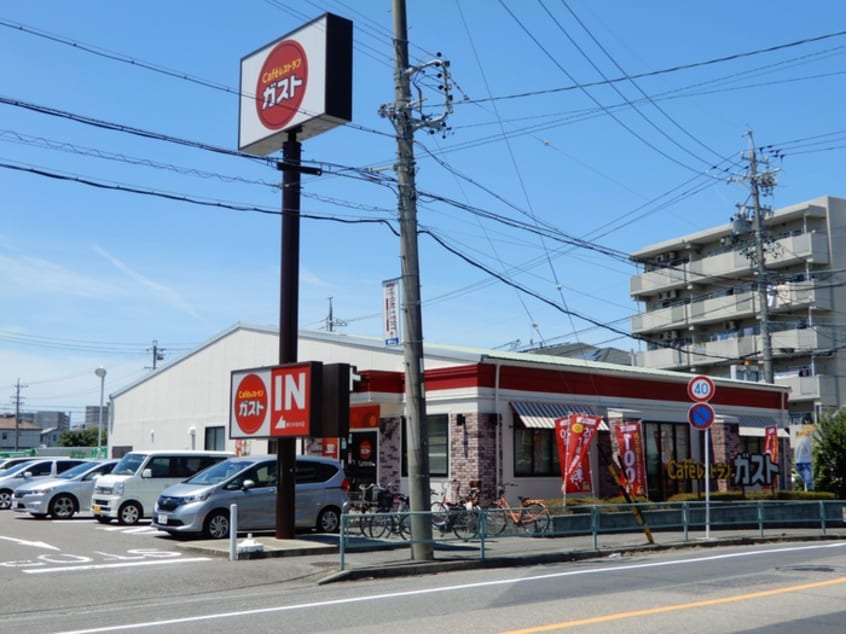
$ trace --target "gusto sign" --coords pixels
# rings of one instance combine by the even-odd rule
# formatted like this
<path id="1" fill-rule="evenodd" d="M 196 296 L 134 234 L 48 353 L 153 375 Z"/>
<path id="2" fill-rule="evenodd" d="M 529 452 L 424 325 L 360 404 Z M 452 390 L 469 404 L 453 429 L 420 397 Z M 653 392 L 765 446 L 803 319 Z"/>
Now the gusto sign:
<path id="1" fill-rule="evenodd" d="M 311 430 L 311 393 L 312 377 L 316 363 L 309 363 L 231 372 L 230 438 L 266 438 L 290 436 L 308 436 Z"/>

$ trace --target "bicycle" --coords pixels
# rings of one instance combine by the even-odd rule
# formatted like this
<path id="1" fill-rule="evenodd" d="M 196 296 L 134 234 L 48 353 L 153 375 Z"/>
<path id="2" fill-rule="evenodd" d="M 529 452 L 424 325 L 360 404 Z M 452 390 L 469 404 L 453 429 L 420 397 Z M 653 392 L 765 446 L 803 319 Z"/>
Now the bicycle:
<path id="1" fill-rule="evenodd" d="M 480 489 L 472 486 L 464 497 L 455 502 L 447 498 L 446 485 L 444 485 L 440 499 L 431 503 L 432 522 L 433 527 L 443 535 L 451 530 L 460 539 L 467 541 L 477 536 L 479 531 L 478 514 Z M 457 485 L 455 492 L 457 496 L 460 487 L 456 479 L 451 481 L 453 485 Z M 432 491 L 432 495 L 436 495 L 436 491 Z"/>
<path id="2" fill-rule="evenodd" d="M 512 483 L 500 483 L 497 487 L 497 497 L 485 511 L 485 527 L 487 536 L 494 536 L 502 534 L 510 521 L 517 527 L 522 527 L 529 536 L 542 536 L 548 533 L 551 523 L 550 513 L 543 500 L 521 497 L 519 507 L 513 508 L 504 495 L 506 486 L 517 486 Z"/>
<path id="3" fill-rule="evenodd" d="M 375 539 L 385 538 L 395 534 L 404 540 L 410 536 L 409 497 L 401 493 L 392 491 L 388 485 L 383 484 L 378 487 L 374 487 L 375 499 L 374 513 L 368 513 L 369 518 L 361 517 L 362 531 L 365 535 Z"/>

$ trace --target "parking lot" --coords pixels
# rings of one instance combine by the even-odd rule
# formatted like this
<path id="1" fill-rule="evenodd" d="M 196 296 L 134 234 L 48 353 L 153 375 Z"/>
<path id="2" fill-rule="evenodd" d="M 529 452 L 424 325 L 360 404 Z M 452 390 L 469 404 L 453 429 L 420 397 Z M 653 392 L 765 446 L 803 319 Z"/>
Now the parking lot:
<path id="1" fill-rule="evenodd" d="M 27 514 L 5 510 L 0 513 L 0 579 L 7 579 L 9 575 L 58 573 L 72 569 L 94 570 L 106 567 L 111 568 L 163 564 L 172 565 L 177 562 L 195 562 L 206 558 L 199 558 L 176 547 L 176 541 L 150 526 L 147 520 L 133 526 L 97 523 L 90 515 L 83 514 L 68 520 L 36 519 Z"/>

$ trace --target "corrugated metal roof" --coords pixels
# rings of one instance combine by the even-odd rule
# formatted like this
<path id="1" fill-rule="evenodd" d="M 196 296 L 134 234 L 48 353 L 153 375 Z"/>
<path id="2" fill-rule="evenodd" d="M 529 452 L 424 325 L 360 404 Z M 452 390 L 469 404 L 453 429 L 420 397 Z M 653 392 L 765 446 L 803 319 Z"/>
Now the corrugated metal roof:
<path id="1" fill-rule="evenodd" d="M 527 428 L 535 428 L 554 429 L 556 419 L 568 416 L 572 414 L 580 414 L 592 416 L 602 416 L 596 409 L 588 405 L 552 402 L 537 402 L 511 401 L 510 404 L 513 410 Z M 609 429 L 606 422 L 602 421 L 598 429 L 605 431 Z"/>

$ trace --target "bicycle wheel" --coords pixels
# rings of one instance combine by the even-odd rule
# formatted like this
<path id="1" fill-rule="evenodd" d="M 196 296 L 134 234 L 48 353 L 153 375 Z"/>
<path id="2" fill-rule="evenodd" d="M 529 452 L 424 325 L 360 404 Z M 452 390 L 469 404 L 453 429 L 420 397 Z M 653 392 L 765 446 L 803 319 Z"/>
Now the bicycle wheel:
<path id="1" fill-rule="evenodd" d="M 527 534 L 531 536 L 542 536 L 547 534 L 549 530 L 551 522 L 550 514 L 547 508 L 540 504 L 529 504 L 522 508 L 520 518 L 520 523 L 524 528 Z"/>
<path id="2" fill-rule="evenodd" d="M 449 510 L 443 502 L 439 501 L 434 501 L 431 506 L 431 519 L 433 528 L 443 533 L 449 529 Z"/>
<path id="3" fill-rule="evenodd" d="M 507 511 L 498 507 L 495 506 L 485 509 L 485 533 L 488 537 L 500 535 L 504 532 L 508 522 Z"/>
<path id="4" fill-rule="evenodd" d="M 363 525 L 366 530 L 366 536 L 377 539 L 385 538 L 389 536 L 392 530 L 392 517 L 389 513 L 380 512 L 370 514 L 370 517 L 363 521 Z"/>
<path id="5" fill-rule="evenodd" d="M 479 531 L 479 518 L 477 513 L 469 510 L 458 510 L 452 512 L 455 513 L 453 525 L 453 531 L 458 538 L 463 540 L 468 541 L 476 537 Z"/>

